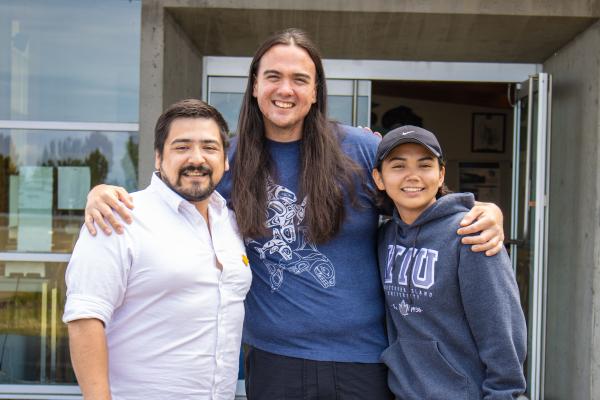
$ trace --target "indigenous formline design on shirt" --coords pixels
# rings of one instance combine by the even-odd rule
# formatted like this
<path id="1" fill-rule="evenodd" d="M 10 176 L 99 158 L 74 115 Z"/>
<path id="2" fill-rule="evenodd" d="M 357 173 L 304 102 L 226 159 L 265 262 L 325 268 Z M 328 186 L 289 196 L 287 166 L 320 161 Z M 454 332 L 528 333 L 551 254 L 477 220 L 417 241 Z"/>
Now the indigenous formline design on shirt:
<path id="1" fill-rule="evenodd" d="M 247 246 L 254 249 L 263 261 L 269 272 L 271 292 L 279 291 L 284 282 L 284 271 L 298 275 L 303 273 L 310 274 L 324 288 L 335 287 L 335 268 L 329 259 L 317 249 L 316 245 L 307 239 L 306 228 L 301 225 L 305 215 L 305 209 L 307 201 L 306 197 L 298 204 L 296 194 L 291 190 L 275 183 L 269 178 L 267 184 L 267 214 L 266 227 L 272 232 L 272 236 L 267 237 L 263 243 L 255 240 L 247 240 Z"/>

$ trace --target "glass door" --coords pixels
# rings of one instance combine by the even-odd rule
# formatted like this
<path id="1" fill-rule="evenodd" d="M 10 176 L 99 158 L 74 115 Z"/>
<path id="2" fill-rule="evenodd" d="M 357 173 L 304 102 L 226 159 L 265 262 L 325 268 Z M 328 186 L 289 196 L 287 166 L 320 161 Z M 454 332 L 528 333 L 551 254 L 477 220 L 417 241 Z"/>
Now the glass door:
<path id="1" fill-rule="evenodd" d="M 527 320 L 528 334 L 528 350 L 525 368 L 527 380 L 527 397 L 533 400 L 543 399 L 546 285 L 547 247 L 548 196 L 548 166 L 551 99 L 551 76 L 545 73 L 540 73 L 530 77 L 527 81 L 517 85 L 514 114 L 513 180 L 512 219 L 511 224 L 510 253 L 519 288 L 523 310 Z"/>

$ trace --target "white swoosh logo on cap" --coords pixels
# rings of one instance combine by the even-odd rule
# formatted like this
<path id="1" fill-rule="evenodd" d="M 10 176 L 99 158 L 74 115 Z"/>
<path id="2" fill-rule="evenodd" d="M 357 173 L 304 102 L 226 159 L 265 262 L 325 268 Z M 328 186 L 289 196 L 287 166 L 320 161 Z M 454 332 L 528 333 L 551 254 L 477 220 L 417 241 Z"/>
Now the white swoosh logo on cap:
<path id="1" fill-rule="evenodd" d="M 402 134 L 403 136 L 409 134 L 410 133 L 414 133 L 414 131 L 410 131 L 406 132 L 403 132 Z"/>

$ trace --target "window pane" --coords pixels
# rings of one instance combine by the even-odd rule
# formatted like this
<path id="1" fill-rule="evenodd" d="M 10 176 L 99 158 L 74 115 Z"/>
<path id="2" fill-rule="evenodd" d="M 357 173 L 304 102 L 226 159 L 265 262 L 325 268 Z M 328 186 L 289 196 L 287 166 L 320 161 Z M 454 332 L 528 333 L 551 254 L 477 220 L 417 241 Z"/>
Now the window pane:
<path id="1" fill-rule="evenodd" d="M 0 119 L 16 120 L 83 121 L 104 122 L 138 122 L 141 6 L 139 1 L 110 0 L 95 1 L 91 0 L 0 0 Z"/>
<path id="2" fill-rule="evenodd" d="M 131 192 L 137 188 L 138 133 L 132 132 L 75 131 L 16 130 L 0 129 L 0 251 L 71 253 L 83 221 L 83 210 L 87 193 L 95 184 L 108 183 L 123 186 Z"/>
<path id="3" fill-rule="evenodd" d="M 0 352 L 3 356 L 2 361 L 2 373 L 0 379 L 0 384 L 59 383 L 76 383 L 69 356 L 67 329 L 61 320 L 66 297 L 64 279 L 66 263 L 10 261 L 0 261 Z"/>
<path id="4" fill-rule="evenodd" d="M 370 100 L 369 96 L 358 96 L 357 99 L 358 104 L 357 105 L 357 125 L 365 127 L 370 127 L 369 120 L 369 100 Z"/>
<path id="5" fill-rule="evenodd" d="M 328 108 L 329 118 L 339 122 L 346 125 L 352 125 L 352 117 L 353 107 L 352 103 L 353 99 L 351 95 L 346 96 L 338 95 L 328 95 Z"/>
<path id="6" fill-rule="evenodd" d="M 243 93 L 230 93 L 212 92 L 210 96 L 210 104 L 221 112 L 228 125 L 230 132 L 236 132 L 240 110 L 243 98 Z"/>

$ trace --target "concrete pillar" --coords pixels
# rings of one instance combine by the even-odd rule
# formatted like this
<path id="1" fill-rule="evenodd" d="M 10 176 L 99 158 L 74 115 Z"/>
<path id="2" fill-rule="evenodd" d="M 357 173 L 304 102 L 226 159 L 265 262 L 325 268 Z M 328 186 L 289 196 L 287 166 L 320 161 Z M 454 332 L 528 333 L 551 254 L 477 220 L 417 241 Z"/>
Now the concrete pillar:
<path id="1" fill-rule="evenodd" d="M 201 98 L 202 66 L 202 56 L 165 7 L 163 1 L 157 0 L 143 1 L 142 12 L 140 90 L 140 106 L 139 187 L 143 188 L 148 185 L 154 166 L 154 127 L 157 119 L 166 107 L 176 101 L 186 98 Z"/>
<path id="2" fill-rule="evenodd" d="M 163 105 L 165 108 L 176 101 L 187 98 L 201 98 L 202 69 L 202 55 L 176 21 L 167 10 L 166 10 L 164 23 L 165 35 L 163 83 L 164 87 L 163 92 Z"/>
<path id="3" fill-rule="evenodd" d="M 574 39 L 544 63 L 544 70 L 553 75 L 553 105 L 551 145 L 548 274 L 547 329 L 545 376 L 545 399 L 600 399 L 600 172 L 599 168 L 600 126 L 600 23 L 596 23 Z"/>
<path id="4" fill-rule="evenodd" d="M 140 73 L 140 97 L 139 166 L 139 175 L 138 184 L 141 189 L 149 184 L 151 174 L 154 168 L 154 152 L 153 148 L 154 138 L 153 130 L 156 120 L 163 110 L 164 30 L 164 8 L 159 0 L 143 1 L 142 6 L 141 46 L 140 53 L 141 66 Z"/>

